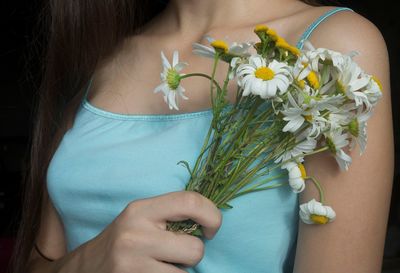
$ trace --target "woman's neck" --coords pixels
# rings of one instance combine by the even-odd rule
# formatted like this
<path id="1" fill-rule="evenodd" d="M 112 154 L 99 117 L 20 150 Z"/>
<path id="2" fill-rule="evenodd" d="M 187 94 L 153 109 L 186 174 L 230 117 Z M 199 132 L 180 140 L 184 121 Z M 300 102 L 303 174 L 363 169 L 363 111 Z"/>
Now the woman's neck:
<path id="1" fill-rule="evenodd" d="M 253 20 L 255 25 L 258 22 L 264 22 L 282 16 L 282 12 L 288 13 L 288 7 L 292 7 L 294 11 L 305 4 L 297 0 L 201 0 L 170 0 L 165 10 L 148 25 L 149 29 L 158 33 L 182 35 L 183 36 L 190 33 L 190 36 L 196 35 L 196 33 L 204 33 L 211 29 L 229 27 L 241 26 Z M 286 8 L 281 8 L 286 5 Z"/>

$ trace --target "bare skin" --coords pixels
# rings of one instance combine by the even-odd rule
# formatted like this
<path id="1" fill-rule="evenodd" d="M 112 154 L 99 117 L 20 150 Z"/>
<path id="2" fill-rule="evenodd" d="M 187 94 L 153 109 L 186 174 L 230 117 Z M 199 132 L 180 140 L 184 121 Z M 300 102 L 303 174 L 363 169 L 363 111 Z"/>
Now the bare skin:
<path id="1" fill-rule="evenodd" d="M 367 152 L 360 158 L 357 150 L 352 152 L 354 162 L 348 172 L 340 172 L 329 155 L 319 155 L 308 159 L 306 163 L 307 170 L 321 181 L 327 193 L 326 199 L 339 215 L 333 223 L 323 226 L 309 226 L 300 223 L 294 273 L 334 273 L 338 272 L 367 273 L 380 272 L 393 173 L 393 144 L 391 118 L 388 58 L 385 44 L 380 33 L 371 22 L 355 13 L 343 12 L 333 16 L 319 26 L 312 35 L 311 42 L 317 47 L 325 47 L 345 53 L 355 49 L 362 54 L 354 58 L 367 73 L 375 75 L 381 80 L 384 96 L 369 123 Z M 171 113 L 161 96 L 153 94 L 152 90 L 158 85 L 161 66 L 159 54 L 162 49 L 170 57 L 174 49 L 179 50 L 181 59 L 190 63 L 183 73 L 204 71 L 209 74 L 211 61 L 191 54 L 191 43 L 200 41 L 204 33 L 220 39 L 229 36 L 230 41 L 256 40 L 252 30 L 255 24 L 266 24 L 274 29 L 290 43 L 295 44 L 302 33 L 312 21 L 333 7 L 311 7 L 295 0 L 246 1 L 245 6 L 241 0 L 199 1 L 191 0 L 181 1 L 176 0 L 158 17 L 148 24 L 142 34 L 127 39 L 121 49 L 99 66 L 94 77 L 94 84 L 89 95 L 90 102 L 97 107 L 113 112 L 127 114 L 148 114 Z M 208 236 L 212 237 L 218 229 L 221 219 L 219 211 L 203 197 L 186 193 L 172 193 L 176 196 L 160 196 L 132 203 L 101 234 L 67 255 L 64 233 L 60 219 L 50 202 L 46 202 L 43 209 L 42 227 L 37 241 L 44 253 L 57 260 L 49 263 L 32 251 L 31 272 L 64 272 L 101 272 L 183 272 L 174 266 L 159 261 L 177 262 L 190 265 L 195 264 L 201 259 L 203 249 L 201 242 L 165 231 L 165 221 L 195 216 L 206 228 Z M 184 83 L 190 101 L 180 101 L 180 113 L 198 111 L 210 107 L 207 80 L 193 79 Z M 301 196 L 302 202 L 318 196 L 311 185 Z M 193 242 L 197 251 L 195 257 L 186 257 L 185 253 L 193 251 Z M 216 76 L 222 80 L 224 70 L 221 66 Z M 170 211 L 162 207 L 166 205 L 177 209 Z M 177 253 L 175 257 L 168 256 L 171 252 Z M 191 204 L 187 209 L 183 202 Z M 167 244 L 168 249 L 158 247 Z M 230 93 L 235 90 L 231 84 Z"/>

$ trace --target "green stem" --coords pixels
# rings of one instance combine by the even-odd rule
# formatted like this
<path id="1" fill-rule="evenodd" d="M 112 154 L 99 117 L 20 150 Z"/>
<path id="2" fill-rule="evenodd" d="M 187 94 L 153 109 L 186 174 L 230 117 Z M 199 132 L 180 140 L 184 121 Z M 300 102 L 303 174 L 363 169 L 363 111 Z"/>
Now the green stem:
<path id="1" fill-rule="evenodd" d="M 310 179 L 314 184 L 317 188 L 319 192 L 320 197 L 320 201 L 323 205 L 325 202 L 325 198 L 322 186 L 321 185 L 314 177 L 307 177 L 304 179 Z"/>
<path id="2" fill-rule="evenodd" d="M 181 75 L 181 79 L 183 79 L 195 76 L 203 77 L 208 79 L 212 82 L 210 83 L 214 83 L 215 87 L 216 86 L 218 90 L 222 90 L 220 86 L 216 80 L 208 75 L 203 73 L 188 73 L 190 74 Z"/>
<path id="3" fill-rule="evenodd" d="M 231 200 L 234 199 L 242 195 L 247 194 L 253 192 L 261 191 L 270 189 L 277 188 L 283 186 L 288 185 L 288 182 L 281 182 L 283 183 L 278 183 L 270 186 L 266 186 L 261 188 L 257 188 L 250 191 L 244 191 L 240 192 L 235 195 L 234 196 Z M 229 202 L 230 200 L 226 201 Z"/>

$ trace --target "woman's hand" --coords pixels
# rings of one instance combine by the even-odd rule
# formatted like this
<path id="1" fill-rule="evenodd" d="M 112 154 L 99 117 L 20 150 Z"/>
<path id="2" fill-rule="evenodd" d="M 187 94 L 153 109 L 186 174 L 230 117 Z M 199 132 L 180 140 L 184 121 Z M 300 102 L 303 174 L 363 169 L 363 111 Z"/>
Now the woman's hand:
<path id="1" fill-rule="evenodd" d="M 190 235 L 174 233 L 166 230 L 166 222 L 192 219 L 203 227 L 204 234 L 207 239 L 211 239 L 219 229 L 222 220 L 220 210 L 209 200 L 196 192 L 175 192 L 155 197 L 131 202 L 120 214 L 103 232 L 74 251 L 62 259 L 58 272 L 63 273 L 93 273 L 126 273 L 130 272 L 151 273 L 179 273 L 186 272 L 172 264 L 181 264 L 187 266 L 194 266 L 202 259 L 204 251 L 203 242 L 198 238 Z"/>

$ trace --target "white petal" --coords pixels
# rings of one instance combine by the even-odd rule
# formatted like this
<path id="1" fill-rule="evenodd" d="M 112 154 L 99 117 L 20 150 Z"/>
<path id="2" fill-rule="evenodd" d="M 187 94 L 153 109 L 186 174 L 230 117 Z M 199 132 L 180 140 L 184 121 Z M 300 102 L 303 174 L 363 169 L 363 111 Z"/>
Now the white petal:
<path id="1" fill-rule="evenodd" d="M 174 67 L 174 69 L 178 72 L 179 72 L 184 68 L 187 66 L 188 66 L 188 64 L 184 62 L 181 62 L 177 63 Z"/>
<path id="2" fill-rule="evenodd" d="M 179 60 L 179 53 L 176 49 L 173 53 L 173 60 L 172 67 L 174 67 L 178 64 Z"/>
<path id="3" fill-rule="evenodd" d="M 168 86 L 165 82 L 163 83 L 162 83 L 159 85 L 154 89 L 154 93 L 157 93 L 161 91 L 164 93 L 166 93 L 166 90 L 168 90 Z"/>
<path id="4" fill-rule="evenodd" d="M 161 51 L 161 55 L 162 61 L 163 66 L 167 68 L 171 68 L 171 66 L 169 62 L 165 56 L 163 52 L 164 51 Z"/>

